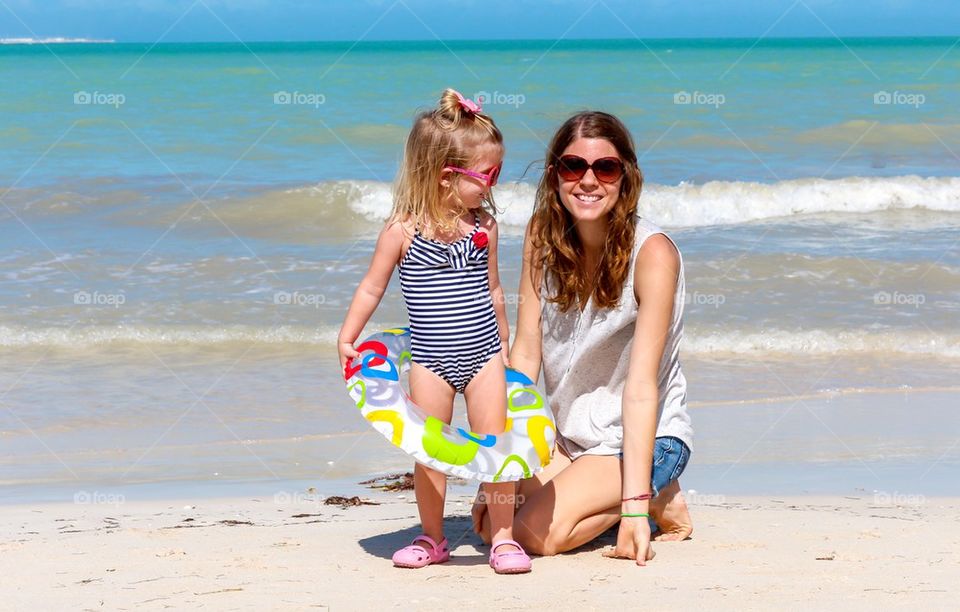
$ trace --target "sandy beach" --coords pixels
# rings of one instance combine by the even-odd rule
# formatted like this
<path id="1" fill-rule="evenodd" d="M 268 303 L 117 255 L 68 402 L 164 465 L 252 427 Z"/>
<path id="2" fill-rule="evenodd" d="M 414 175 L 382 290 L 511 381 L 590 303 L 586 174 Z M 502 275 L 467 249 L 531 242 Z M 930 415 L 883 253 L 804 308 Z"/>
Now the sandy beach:
<path id="1" fill-rule="evenodd" d="M 373 492 L 365 498 L 378 504 L 347 507 L 323 504 L 323 495 L 283 499 L 250 498 L 132 502 L 104 499 L 100 503 L 5 506 L 0 509 L 0 529 L 5 534 L 0 559 L 5 609 L 160 609 L 164 608 L 259 609 L 547 609 L 607 610 L 621 608 L 799 609 L 843 606 L 847 610 L 902 606 L 956 609 L 956 576 L 960 565 L 960 499 L 886 496 L 704 498 L 691 495 L 696 532 L 687 542 L 655 543 L 656 557 L 646 568 L 601 556 L 615 541 L 610 531 L 596 543 L 558 557 L 534 559 L 534 572 L 524 576 L 497 577 L 486 564 L 487 550 L 470 530 L 469 497 L 461 494 L 448 498 L 446 529 L 453 548 L 452 562 L 419 570 L 393 569 L 389 554 L 416 534 L 417 519 L 411 491 L 400 494 Z"/>

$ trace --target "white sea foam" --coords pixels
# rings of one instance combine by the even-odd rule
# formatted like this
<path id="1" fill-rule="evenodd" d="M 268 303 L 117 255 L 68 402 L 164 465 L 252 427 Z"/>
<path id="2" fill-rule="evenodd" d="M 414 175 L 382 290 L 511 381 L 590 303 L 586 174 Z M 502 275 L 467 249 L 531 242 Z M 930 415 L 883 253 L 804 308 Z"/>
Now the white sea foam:
<path id="1" fill-rule="evenodd" d="M 640 201 L 640 213 L 666 228 L 684 228 L 717 225 L 732 225 L 773 219 L 788 220 L 803 215 L 857 214 L 864 223 L 872 221 L 871 213 L 913 210 L 944 214 L 960 213 L 960 177 L 936 177 L 903 176 L 882 178 L 851 177 L 833 180 L 806 178 L 771 183 L 714 181 L 703 184 L 682 184 L 674 186 L 647 184 Z M 225 199 L 210 204 L 218 218 L 210 221 L 219 227 L 222 222 L 242 233 L 282 240 L 299 238 L 313 241 L 319 236 L 342 236 L 358 230 L 366 222 L 363 232 L 374 228 L 389 217 L 393 207 L 392 184 L 385 182 L 361 180 L 337 180 Z M 501 214 L 497 217 L 506 230 L 515 232 L 525 227 L 532 213 L 536 189 L 533 184 L 516 182 L 499 184 L 494 191 Z M 192 201 L 175 208 L 141 209 L 138 222 L 154 221 L 166 227 L 194 205 Z M 7 200 L 15 209 L 19 200 L 26 202 L 21 208 L 34 214 L 39 211 L 60 212 L 62 207 L 36 205 L 36 197 L 28 192 L 20 194 L 14 190 Z M 90 202 L 79 199 L 71 200 L 70 212 L 96 202 L 93 197 Z"/>
<path id="2" fill-rule="evenodd" d="M 122 344 L 181 346 L 213 346 L 233 343 L 275 345 L 335 345 L 339 329 L 332 326 L 310 327 L 287 326 L 267 327 L 243 326 L 210 327 L 190 326 L 118 326 L 58 327 L 30 328 L 24 327 L 0 326 L 0 347 L 28 347 L 87 348 L 106 345 Z"/>
<path id="3" fill-rule="evenodd" d="M 960 177 L 935 177 L 903 176 L 884 178 L 853 177 L 834 180 L 807 178 L 771 183 L 714 181 L 703 184 L 682 184 L 675 186 L 648 184 L 645 188 L 640 207 L 643 214 L 667 227 L 691 227 L 739 223 L 809 214 L 830 213 L 867 213 L 892 210 L 917 209 L 945 212 L 960 212 Z M 347 203 L 351 211 L 372 220 L 385 220 L 393 205 L 389 184 L 364 181 L 348 192 Z M 535 187 L 525 183 L 508 183 L 497 186 L 495 193 L 497 202 L 503 213 L 500 219 L 505 225 L 524 226 L 532 213 Z M 321 191 L 335 187 L 342 190 L 342 182 L 320 184 L 314 188 Z"/>
<path id="4" fill-rule="evenodd" d="M 729 354 L 752 358 L 777 357 L 811 357 L 837 355 L 893 355 L 960 359 L 960 335 L 911 330 L 880 332 L 875 331 L 814 329 L 803 331 L 771 330 L 756 331 L 703 329 L 688 327 L 682 345 L 683 355 L 699 357 Z M 318 327 L 296 326 L 263 327 L 247 326 L 213 327 L 159 326 L 97 326 L 70 328 L 49 327 L 35 328 L 0 326 L 0 347 L 19 348 L 64 348 L 87 349 L 117 344 L 154 346 L 211 347 L 233 343 L 272 346 L 333 347 L 340 328 L 328 325 Z"/>
<path id="5" fill-rule="evenodd" d="M 728 354 L 759 357 L 768 356 L 804 356 L 809 357 L 839 355 L 894 355 L 923 357 L 960 358 L 960 337 L 956 334 L 938 334 L 927 331 L 922 332 L 911 330 L 880 332 L 853 330 L 836 330 L 814 329 L 802 331 L 766 330 L 752 332 L 736 331 L 712 331 L 687 328 L 683 342 L 682 349 L 685 354 L 697 356 Z"/>

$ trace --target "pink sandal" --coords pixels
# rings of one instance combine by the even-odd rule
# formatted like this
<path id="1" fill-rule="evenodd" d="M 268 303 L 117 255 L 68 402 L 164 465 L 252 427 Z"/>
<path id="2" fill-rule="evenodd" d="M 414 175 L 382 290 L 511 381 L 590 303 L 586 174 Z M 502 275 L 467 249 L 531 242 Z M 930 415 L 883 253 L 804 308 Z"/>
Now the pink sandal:
<path id="1" fill-rule="evenodd" d="M 418 535 L 411 544 L 395 552 L 392 558 L 394 566 L 404 568 L 420 568 L 431 564 L 447 562 L 450 557 L 447 539 L 443 538 L 439 544 L 427 535 Z M 417 544 L 418 540 L 426 543 L 429 548 Z"/>
<path id="2" fill-rule="evenodd" d="M 497 574 L 514 574 L 531 572 L 531 560 L 524 550 L 516 541 L 510 540 L 502 540 L 492 545 L 489 561 L 490 566 L 494 569 Z M 499 547 L 507 544 L 515 546 L 520 550 L 501 553 L 496 552 Z"/>

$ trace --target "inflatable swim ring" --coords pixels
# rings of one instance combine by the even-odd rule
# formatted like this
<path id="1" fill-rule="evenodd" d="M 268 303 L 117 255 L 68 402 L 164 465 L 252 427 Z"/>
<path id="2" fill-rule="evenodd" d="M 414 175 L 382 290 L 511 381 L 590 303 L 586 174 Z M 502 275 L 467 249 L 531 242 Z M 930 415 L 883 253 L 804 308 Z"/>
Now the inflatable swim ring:
<path id="1" fill-rule="evenodd" d="M 380 433 L 419 462 L 449 475 L 486 482 L 514 481 L 529 478 L 539 472 L 550 462 L 556 430 L 552 415 L 543 398 L 530 379 L 518 371 L 508 368 L 506 372 L 508 404 L 506 431 L 500 434 L 475 434 L 460 428 L 453 428 L 437 418 L 427 415 L 413 402 L 400 382 L 401 376 L 409 370 L 411 361 L 409 328 L 396 328 L 372 335 L 356 347 L 361 356 L 348 361 L 344 374 L 348 391 L 362 415 Z"/>

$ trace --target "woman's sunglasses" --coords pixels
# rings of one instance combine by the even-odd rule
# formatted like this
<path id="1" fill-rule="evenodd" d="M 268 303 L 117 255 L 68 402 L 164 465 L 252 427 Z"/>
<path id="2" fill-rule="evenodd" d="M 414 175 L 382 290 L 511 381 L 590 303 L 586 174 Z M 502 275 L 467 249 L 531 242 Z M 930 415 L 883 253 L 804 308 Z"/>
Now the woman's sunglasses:
<path id="1" fill-rule="evenodd" d="M 573 181 L 582 179 L 586 172 L 591 169 L 598 180 L 605 183 L 613 183 L 619 180 L 624 174 L 624 164 L 618 157 L 606 157 L 595 160 L 591 163 L 581 157 L 573 155 L 560 156 L 557 170 L 559 177 L 565 181 Z"/>
<path id="2" fill-rule="evenodd" d="M 502 166 L 502 164 L 493 168 L 486 174 L 481 173 L 459 167 L 448 165 L 444 169 L 482 180 L 488 188 L 496 185 Z"/>

